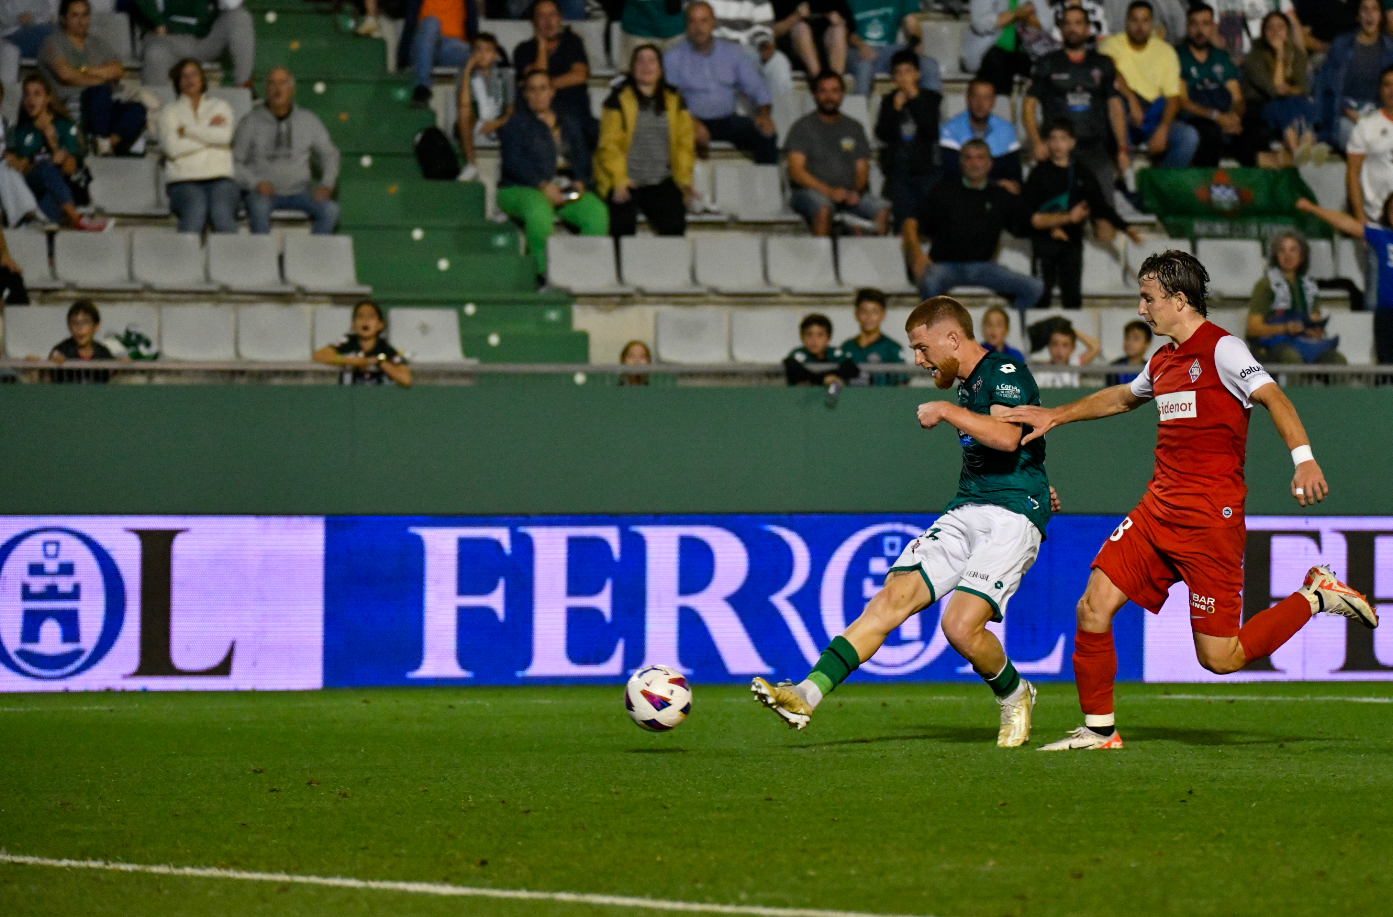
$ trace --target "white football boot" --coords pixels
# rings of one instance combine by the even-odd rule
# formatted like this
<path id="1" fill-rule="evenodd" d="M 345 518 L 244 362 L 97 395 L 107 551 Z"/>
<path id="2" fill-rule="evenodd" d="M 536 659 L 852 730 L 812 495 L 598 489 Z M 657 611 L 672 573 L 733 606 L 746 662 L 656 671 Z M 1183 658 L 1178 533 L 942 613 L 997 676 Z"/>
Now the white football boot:
<path id="1" fill-rule="evenodd" d="M 1119 749 L 1125 746 L 1116 728 L 1111 736 L 1103 736 L 1084 726 L 1073 730 L 1065 739 L 1041 747 L 1039 751 L 1094 750 L 1104 750 Z"/>
<path id="2" fill-rule="evenodd" d="M 1312 614 L 1334 614 L 1353 619 L 1370 629 L 1378 627 L 1378 615 L 1365 596 L 1338 580 L 1329 565 L 1317 565 L 1309 569 L 1300 591 L 1315 601 L 1316 609 Z"/>
<path id="3" fill-rule="evenodd" d="M 779 715 L 790 728 L 801 730 L 809 724 L 813 709 L 792 682 L 786 681 L 773 686 L 764 678 L 756 677 L 752 681 L 751 690 L 756 700 Z"/>
<path id="4" fill-rule="evenodd" d="M 1022 679 L 1018 690 L 1007 698 L 997 700 L 1001 708 L 1000 717 L 1000 727 L 997 740 L 998 747 L 1009 748 L 1020 747 L 1028 741 L 1031 731 L 1032 713 L 1037 691 L 1034 685 L 1026 680 Z"/>

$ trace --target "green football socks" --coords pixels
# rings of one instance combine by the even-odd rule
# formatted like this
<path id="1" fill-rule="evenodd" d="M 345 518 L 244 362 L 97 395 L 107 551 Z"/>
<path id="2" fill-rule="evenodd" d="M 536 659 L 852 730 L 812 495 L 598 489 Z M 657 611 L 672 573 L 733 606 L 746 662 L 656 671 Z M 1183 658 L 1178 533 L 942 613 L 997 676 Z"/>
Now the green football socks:
<path id="1" fill-rule="evenodd" d="M 1003 669 L 994 676 L 988 676 L 978 673 L 992 690 L 998 698 L 1006 698 L 1016 691 L 1021 682 L 1020 676 L 1012 662 L 1008 659 Z"/>
<path id="2" fill-rule="evenodd" d="M 822 696 L 829 694 L 860 665 L 859 654 L 852 644 L 842 636 L 837 636 L 823 653 L 813 670 L 807 677 L 806 681 L 814 684 Z"/>

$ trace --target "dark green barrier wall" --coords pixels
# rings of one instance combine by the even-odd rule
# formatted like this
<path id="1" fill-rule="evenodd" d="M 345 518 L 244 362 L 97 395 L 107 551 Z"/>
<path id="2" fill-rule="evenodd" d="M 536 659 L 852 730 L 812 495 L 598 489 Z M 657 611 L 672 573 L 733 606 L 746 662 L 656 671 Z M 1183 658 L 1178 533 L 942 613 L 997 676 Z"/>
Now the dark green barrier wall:
<path id="1" fill-rule="evenodd" d="M 937 393 L 921 390 L 848 390 L 835 410 L 825 408 L 821 391 L 774 388 L 619 388 L 602 386 L 497 384 L 475 387 L 422 387 L 410 391 L 276 386 L 0 387 L 0 513 L 216 513 L 329 514 L 860 511 L 929 511 L 941 509 L 953 493 L 961 454 L 952 429 L 921 431 L 915 420 L 915 404 Z M 1292 391 L 1334 490 L 1322 514 L 1392 514 L 1393 391 L 1311 390 Z M 1071 513 L 1125 513 L 1137 502 L 1150 475 L 1156 410 L 1146 405 L 1132 415 L 1062 429 L 1049 436 L 1049 473 Z M 1291 463 L 1262 408 L 1255 410 L 1249 462 L 1250 514 L 1297 512 L 1288 492 Z M 1046 403 L 1061 403 L 1074 393 L 1049 392 Z"/>

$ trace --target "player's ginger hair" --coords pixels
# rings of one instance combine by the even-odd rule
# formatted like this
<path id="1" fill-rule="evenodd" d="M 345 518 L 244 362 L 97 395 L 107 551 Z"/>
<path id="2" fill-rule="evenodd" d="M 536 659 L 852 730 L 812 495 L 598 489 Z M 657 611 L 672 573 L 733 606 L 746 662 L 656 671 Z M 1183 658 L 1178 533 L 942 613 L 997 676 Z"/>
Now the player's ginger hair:
<path id="1" fill-rule="evenodd" d="M 937 296 L 924 301 L 911 312 L 906 321 L 905 326 L 906 333 L 912 332 L 915 328 L 922 326 L 930 327 L 943 320 L 952 320 L 962 329 L 970 340 L 975 340 L 972 317 L 966 308 L 957 300 L 948 296 Z"/>

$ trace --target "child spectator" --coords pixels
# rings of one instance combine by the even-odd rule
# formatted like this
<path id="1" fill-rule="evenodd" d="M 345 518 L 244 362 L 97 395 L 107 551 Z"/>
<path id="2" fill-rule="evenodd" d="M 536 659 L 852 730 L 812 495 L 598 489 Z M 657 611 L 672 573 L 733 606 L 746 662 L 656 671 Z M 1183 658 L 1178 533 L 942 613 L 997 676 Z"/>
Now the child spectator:
<path id="1" fill-rule="evenodd" d="M 855 379 L 860 373 L 857 363 L 839 348 L 831 347 L 832 323 L 825 315 L 814 313 L 806 316 L 800 324 L 800 335 L 802 346 L 793 350 L 784 362 L 787 383 L 791 386 L 830 386 Z M 836 364 L 831 371 L 816 371 L 808 368 L 808 364 Z"/>
<path id="2" fill-rule="evenodd" d="M 656 235 L 677 236 L 685 234 L 687 203 L 693 196 L 693 174 L 696 155 L 693 122 L 680 93 L 665 80 L 662 56 L 655 45 L 640 45 L 633 53 L 628 76 L 618 84 L 604 103 L 595 167 L 596 191 L 609 202 L 610 233 L 616 237 L 635 234 L 638 212 L 642 212 Z"/>
<path id="3" fill-rule="evenodd" d="M 921 83 L 920 57 L 913 51 L 906 49 L 896 53 L 891 60 L 891 71 L 896 90 L 883 96 L 875 127 L 876 137 L 882 142 L 881 165 L 885 180 L 885 193 L 890 196 L 895 228 L 917 213 L 919 205 L 937 181 L 939 174 L 939 126 L 941 91 L 922 88 Z"/>
<path id="4" fill-rule="evenodd" d="M 632 340 L 625 345 L 621 352 L 620 363 L 626 366 L 644 366 L 651 365 L 652 361 L 651 352 L 647 344 L 639 340 Z M 650 386 L 650 375 L 645 373 L 623 375 L 619 377 L 618 384 L 622 386 Z"/>
<path id="5" fill-rule="evenodd" d="M 0 209 L 3 213 L 5 224 L 10 227 L 19 227 L 32 220 L 40 219 L 38 203 L 23 174 L 12 166 L 7 155 L 9 151 L 9 133 L 4 120 L 0 117 Z M 5 91 L 3 83 L 0 83 L 0 103 L 3 103 Z"/>
<path id="6" fill-rule="evenodd" d="M 1072 156 L 1075 144 L 1072 124 L 1066 119 L 1058 119 L 1047 126 L 1045 140 L 1051 158 L 1033 168 L 1023 193 L 1024 203 L 1031 213 L 1033 260 L 1044 290 L 1036 308 L 1049 308 L 1054 286 L 1058 283 L 1063 307 L 1068 309 L 1082 308 L 1083 226 L 1090 218 L 1095 220 L 1100 241 L 1110 242 L 1115 228 L 1124 231 L 1136 242 L 1141 242 L 1141 235 L 1126 224 L 1114 209 L 1090 171 L 1076 164 Z"/>
<path id="7" fill-rule="evenodd" d="M 1393 205 L 1393 192 L 1384 200 L 1377 224 L 1364 222 L 1341 212 L 1320 207 L 1308 199 L 1297 200 L 1297 209 L 1312 214 L 1352 237 L 1365 240 L 1371 250 L 1371 259 L 1377 266 L 1375 281 L 1366 293 L 1366 302 L 1373 301 L 1376 363 L 1381 364 L 1393 364 L 1393 217 L 1389 214 Z"/>
<path id="8" fill-rule="evenodd" d="M 890 204 L 868 192 L 870 147 L 864 129 L 859 122 L 840 113 L 845 87 L 841 75 L 825 71 L 817 76 L 812 87 L 817 109 L 793 123 L 785 142 L 788 164 L 788 177 L 793 186 L 791 205 L 807 222 L 814 236 L 830 236 L 834 214 L 842 214 L 853 218 L 859 226 L 883 235 L 889 231 Z"/>
<path id="9" fill-rule="evenodd" d="M 1269 269 L 1254 287 L 1248 310 L 1247 335 L 1253 354 L 1263 363 L 1288 364 L 1314 363 L 1327 364 L 1345 364 L 1348 360 L 1337 351 L 1338 338 L 1327 338 L 1325 331 L 1327 320 L 1320 312 L 1318 303 L 1319 291 L 1315 282 L 1308 276 L 1309 246 L 1304 236 L 1295 230 L 1285 230 L 1276 234 L 1270 243 Z"/>
<path id="10" fill-rule="evenodd" d="M 410 387 L 413 381 L 412 372 L 405 357 L 388 343 L 384 335 L 386 323 L 380 306 L 374 301 L 364 300 L 355 307 L 352 320 L 353 331 L 344 336 L 338 344 L 325 345 L 313 353 L 314 361 L 344 368 L 339 381 L 345 385 L 383 385 L 389 380 L 403 387 Z"/>
<path id="11" fill-rule="evenodd" d="M 61 30 L 50 34 L 44 41 L 38 56 L 39 68 L 72 113 L 79 114 L 85 133 L 95 138 L 96 150 L 101 155 L 128 153 L 139 144 L 142 150 L 147 113 L 143 104 L 118 100 L 115 96 L 125 72 L 123 63 L 112 47 L 99 36 L 90 35 L 91 7 L 88 0 L 63 0 L 60 9 Z"/>
<path id="12" fill-rule="evenodd" d="M 463 181 L 476 181 L 479 177 L 476 156 L 477 145 L 496 145 L 497 133 L 513 112 L 515 89 L 514 75 L 495 36 L 486 32 L 479 34 L 474 43 L 472 55 L 462 68 L 457 87 L 457 129 L 466 164 L 459 178 Z"/>
<path id="13" fill-rule="evenodd" d="M 73 229 L 88 231 L 104 231 L 112 221 L 85 217 L 78 214 L 76 206 L 91 203 L 87 188 L 89 177 L 83 165 L 83 147 L 77 127 L 60 100 L 54 97 L 45 79 L 37 74 L 32 74 L 23 81 L 21 107 L 9 153 L 11 166 L 22 172 L 42 211 L 49 220 Z"/>
<path id="14" fill-rule="evenodd" d="M 61 364 L 71 360 L 75 361 L 110 360 L 114 359 L 112 352 L 94 338 L 100 328 L 100 314 L 95 304 L 89 299 L 80 299 L 73 303 L 67 314 L 67 323 L 70 336 L 57 344 L 50 353 L 48 359 L 52 362 Z M 55 370 L 50 375 L 51 381 L 58 383 L 77 383 L 104 384 L 110 381 L 110 370 Z"/>
<path id="15" fill-rule="evenodd" d="M 886 315 L 886 295 L 876 288 L 861 288 L 855 292 L 855 315 L 861 333 L 843 342 L 840 351 L 860 366 L 864 364 L 896 364 L 904 362 L 901 346 L 883 334 L 881 328 Z M 859 375 L 852 384 L 876 386 L 906 385 L 909 380 L 906 375 L 880 373 L 872 375 Z"/>
<path id="16" fill-rule="evenodd" d="M 1061 317 L 1053 317 L 1031 326 L 1031 335 L 1035 338 L 1042 330 L 1048 334 L 1048 365 L 1062 367 L 1086 366 L 1092 363 L 1101 352 L 1100 342 L 1094 337 L 1073 327 L 1072 323 Z M 1038 370 L 1033 372 L 1038 386 L 1042 388 L 1078 388 L 1081 380 L 1080 374 L 1074 370 L 1059 369 L 1055 370 Z M 1085 352 L 1076 359 L 1073 354 L 1081 340 L 1085 346 Z"/>
<path id="17" fill-rule="evenodd" d="M 1023 363 L 1027 360 L 1022 353 L 1006 343 L 1009 332 L 1010 321 L 1007 311 L 999 306 L 991 306 L 984 314 L 982 321 L 982 330 L 983 344 L 988 350 L 1008 355 Z"/>
<path id="18" fill-rule="evenodd" d="M 1125 325 L 1123 343 L 1124 355 L 1109 365 L 1130 368 L 1126 371 L 1108 374 L 1106 385 L 1110 386 L 1129 383 L 1140 374 L 1147 361 L 1148 352 L 1153 338 L 1153 332 L 1148 324 L 1139 320 L 1135 320 Z"/>
<path id="19" fill-rule="evenodd" d="M 235 233 L 237 229 L 236 213 L 242 193 L 236 182 L 232 149 L 234 113 L 227 101 L 206 96 L 206 77 L 200 63 L 192 58 L 184 58 L 168 74 L 179 98 L 160 111 L 161 146 L 165 159 L 167 194 L 171 209 L 178 219 L 178 232 L 200 234 L 210 222 L 214 233 Z"/>

